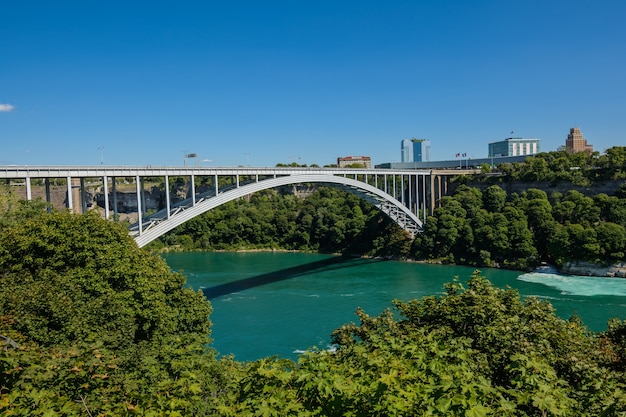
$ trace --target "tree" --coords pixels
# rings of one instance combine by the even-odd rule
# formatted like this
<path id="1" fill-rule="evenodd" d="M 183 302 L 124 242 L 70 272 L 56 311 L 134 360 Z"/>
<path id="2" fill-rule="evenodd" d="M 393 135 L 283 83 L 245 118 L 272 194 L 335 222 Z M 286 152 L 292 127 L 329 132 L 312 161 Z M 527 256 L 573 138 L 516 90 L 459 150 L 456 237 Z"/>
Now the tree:
<path id="1" fill-rule="evenodd" d="M 134 407 L 149 409 L 191 410 L 198 398 L 215 395 L 215 380 L 222 378 L 217 362 L 206 346 L 209 342 L 211 306 L 202 293 L 186 288 L 183 275 L 171 271 L 162 259 L 138 248 L 123 225 L 107 222 L 95 214 L 75 215 L 65 212 L 44 213 L 40 211 L 0 231 L 0 310 L 0 334 L 8 335 L 20 345 L 21 349 L 4 351 L 0 357 L 0 371 L 11 378 L 0 387 L 0 410 L 19 414 L 30 408 L 56 410 L 57 414 L 74 415 L 85 409 L 94 414 L 121 415 Z M 178 399 L 178 405 L 166 401 L 159 404 L 159 397 L 167 392 Z M 193 385 L 192 391 L 183 389 Z"/>
<path id="2" fill-rule="evenodd" d="M 595 196 L 594 201 L 595 205 L 599 208 L 601 220 L 618 224 L 626 228 L 626 193 L 623 197 L 609 196 L 603 193 Z"/>
<path id="3" fill-rule="evenodd" d="M 545 159 L 538 157 L 533 157 L 531 156 L 526 159 L 525 163 L 521 165 L 519 176 L 519 179 L 525 181 L 542 181 L 549 180 L 551 173 L 549 169 L 548 164 Z"/>
<path id="4" fill-rule="evenodd" d="M 570 246 L 569 259 L 587 260 L 593 262 L 599 261 L 600 247 L 595 229 L 578 224 L 568 224 L 565 227 L 569 236 Z"/>
<path id="5" fill-rule="evenodd" d="M 504 216 L 508 219 L 509 223 L 508 230 L 508 239 L 510 246 L 509 252 L 505 257 L 505 264 L 508 263 L 512 266 L 523 270 L 536 265 L 537 251 L 533 244 L 533 237 L 528 225 L 527 219 L 521 211 L 512 205 L 507 205 L 503 211 Z"/>
<path id="6" fill-rule="evenodd" d="M 553 216 L 556 221 L 562 224 L 573 223 L 578 223 L 578 219 L 575 214 L 576 206 L 575 202 L 569 201 L 561 201 L 553 206 Z"/>
<path id="7" fill-rule="evenodd" d="M 491 259 L 491 255 L 492 244 L 496 239 L 493 222 L 493 215 L 485 210 L 483 209 L 478 211 L 471 221 L 471 226 L 473 230 L 474 240 L 476 247 L 475 252 L 476 250 L 479 254 L 481 250 L 489 252 L 489 258 Z M 487 263 L 481 262 L 481 266 L 491 266 Z M 486 253 L 483 253 L 483 261 L 485 257 Z"/>
<path id="8" fill-rule="evenodd" d="M 462 208 L 466 211 L 468 217 L 473 217 L 477 211 L 483 207 L 483 198 L 482 194 L 479 189 L 467 186 L 468 185 L 460 185 L 453 196 L 454 199 L 461 203 Z"/>
<path id="9" fill-rule="evenodd" d="M 554 231 L 556 223 L 552 215 L 552 207 L 547 198 L 547 194 L 543 191 L 535 189 L 528 189 L 516 203 L 518 207 L 524 211 L 527 217 L 529 228 L 533 234 L 534 245 L 537 249 L 539 256 L 544 259 L 548 259 L 549 255 L 547 248 L 547 244 Z"/>
<path id="10" fill-rule="evenodd" d="M 504 208 L 506 201 L 507 197 L 507 193 L 498 185 L 494 185 L 489 187 L 482 193 L 483 203 L 485 208 L 490 212 L 500 212 Z"/>
<path id="11" fill-rule="evenodd" d="M 460 234 L 460 229 L 463 223 L 463 219 L 459 219 L 449 214 L 444 214 L 438 217 L 436 240 L 436 256 L 440 257 L 444 256 L 446 257 L 450 256 L 454 259 L 453 253 L 451 251 L 456 244 Z"/>
<path id="12" fill-rule="evenodd" d="M 547 246 L 551 261 L 558 266 L 561 266 L 568 260 L 572 257 L 570 246 L 571 246 L 569 233 L 568 232 L 567 227 L 557 223 L 555 226 L 554 232 L 550 237 Z"/>
<path id="13" fill-rule="evenodd" d="M 599 253 L 604 262 L 617 261 L 623 260 L 626 252 L 626 230 L 620 225 L 609 222 L 601 222 L 595 229 L 597 236 L 597 240 L 600 246 Z"/>
<path id="14" fill-rule="evenodd" d="M 42 212 L 46 206 L 45 203 L 39 200 L 29 201 L 21 199 L 17 196 L 9 186 L 0 186 L 0 230 L 14 225 L 24 221 L 29 218 Z"/>
<path id="15" fill-rule="evenodd" d="M 436 239 L 438 224 L 438 219 L 434 216 L 428 216 L 425 221 L 423 233 L 417 235 L 413 243 L 411 250 L 411 255 L 416 259 L 431 259 L 435 257 Z"/>
<path id="16" fill-rule="evenodd" d="M 590 226 L 600 221 L 600 208 L 595 205 L 593 199 L 585 196 L 581 193 L 575 190 L 569 190 L 563 198 L 563 204 L 568 202 L 573 204 L 570 214 L 570 218 L 564 220 L 568 220 L 572 223 L 578 223 L 586 226 Z"/>
<path id="17" fill-rule="evenodd" d="M 606 150 L 605 154 L 600 156 L 598 159 L 597 164 L 608 172 L 608 178 L 615 179 L 622 179 L 626 178 L 626 147 L 622 146 L 616 146 Z"/>

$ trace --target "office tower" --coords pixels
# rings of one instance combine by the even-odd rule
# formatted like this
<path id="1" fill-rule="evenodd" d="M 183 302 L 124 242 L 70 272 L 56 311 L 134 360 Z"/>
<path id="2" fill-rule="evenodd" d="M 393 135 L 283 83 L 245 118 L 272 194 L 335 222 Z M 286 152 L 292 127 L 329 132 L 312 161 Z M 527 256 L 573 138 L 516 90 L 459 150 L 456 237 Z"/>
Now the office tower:
<path id="1" fill-rule="evenodd" d="M 593 153 L 593 145 L 588 145 L 586 140 L 582 134 L 579 128 L 571 128 L 566 140 L 566 151 L 570 153 L 583 152 Z"/>
<path id="2" fill-rule="evenodd" d="M 430 161 L 430 141 L 425 139 L 417 139 L 413 138 L 411 140 L 413 147 L 413 162 L 421 162 Z"/>

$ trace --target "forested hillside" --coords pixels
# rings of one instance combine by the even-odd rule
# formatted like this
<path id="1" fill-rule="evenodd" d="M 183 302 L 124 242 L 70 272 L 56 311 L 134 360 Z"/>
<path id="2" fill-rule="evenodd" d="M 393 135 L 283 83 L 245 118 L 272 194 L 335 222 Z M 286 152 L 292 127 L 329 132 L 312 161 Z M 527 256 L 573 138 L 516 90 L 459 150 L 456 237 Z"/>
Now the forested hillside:
<path id="1" fill-rule="evenodd" d="M 624 260 L 626 252 L 626 147 L 614 147 L 602 154 L 550 152 L 527 158 L 525 163 L 498 165 L 496 175 L 490 175 L 491 168 L 485 166 L 482 174 L 472 179 L 494 185 L 479 188 L 465 185 L 469 178 L 459 178 L 460 185 L 452 196 L 442 198 L 432 217 L 427 218 L 425 230 L 414 242 L 412 256 L 418 259 L 441 259 L 449 262 L 481 266 L 500 266 L 523 269 L 534 266 L 543 261 L 558 265 L 568 261 L 588 261 L 593 263 L 606 264 Z M 524 184 L 545 181 L 560 185 L 564 192 L 549 192 L 534 188 L 510 194 L 504 191 L 512 181 L 522 189 Z M 591 196 L 569 189 L 576 185 L 584 185 L 589 189 L 606 181 L 622 181 L 621 186 L 615 189 L 612 195 L 590 192 Z"/>
<path id="2" fill-rule="evenodd" d="M 571 191 L 564 195 L 555 192 L 550 197 L 542 190 L 533 189 L 508 197 L 502 188 L 496 185 L 488 187 L 483 194 L 476 188 L 461 185 L 453 196 L 444 197 L 432 217 L 427 218 L 425 232 L 415 239 L 413 255 L 419 259 L 443 259 L 455 263 L 486 266 L 498 265 L 522 269 L 536 265 L 542 260 L 561 266 L 566 260 L 584 260 L 599 263 L 610 263 L 623 260 L 626 252 L 626 199 L 601 193 L 593 198 L 587 197 L 576 191 Z"/>

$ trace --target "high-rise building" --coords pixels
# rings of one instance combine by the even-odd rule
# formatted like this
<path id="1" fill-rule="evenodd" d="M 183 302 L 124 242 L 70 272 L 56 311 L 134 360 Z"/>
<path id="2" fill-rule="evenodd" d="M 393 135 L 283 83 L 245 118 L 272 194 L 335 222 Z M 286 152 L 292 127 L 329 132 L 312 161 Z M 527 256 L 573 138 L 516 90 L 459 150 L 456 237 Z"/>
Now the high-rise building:
<path id="1" fill-rule="evenodd" d="M 430 161 L 430 141 L 425 139 L 419 139 L 413 138 L 411 139 L 405 139 L 401 141 L 401 162 L 415 162 Z"/>
<path id="2" fill-rule="evenodd" d="M 488 156 L 489 158 L 498 157 L 521 156 L 539 154 L 539 147 L 540 139 L 510 138 L 506 138 L 505 140 L 496 142 L 489 143 L 489 149 Z"/>
<path id="3" fill-rule="evenodd" d="M 431 149 L 430 141 L 425 139 L 417 139 L 413 138 L 411 141 L 413 145 L 413 162 L 419 162 L 430 161 L 430 147 Z"/>
<path id="4" fill-rule="evenodd" d="M 413 149 L 411 141 L 407 139 L 405 139 L 401 141 L 401 162 L 413 162 Z"/>
<path id="5" fill-rule="evenodd" d="M 593 145 L 588 145 L 586 140 L 582 134 L 579 128 L 575 128 L 571 128 L 566 140 L 566 144 L 565 148 L 567 152 L 571 153 L 582 152 L 593 153 Z"/>

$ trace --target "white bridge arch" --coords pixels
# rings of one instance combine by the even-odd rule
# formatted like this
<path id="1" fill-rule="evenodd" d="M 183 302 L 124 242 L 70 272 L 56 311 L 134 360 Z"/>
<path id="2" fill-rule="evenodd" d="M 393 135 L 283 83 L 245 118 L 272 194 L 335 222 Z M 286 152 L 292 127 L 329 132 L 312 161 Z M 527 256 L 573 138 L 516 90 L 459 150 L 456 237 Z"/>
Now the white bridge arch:
<path id="1" fill-rule="evenodd" d="M 234 188 L 216 195 L 212 192 L 199 196 L 195 203 L 190 205 L 190 201 L 186 200 L 170 210 L 170 216 L 167 216 L 167 208 L 144 219 L 139 223 L 131 226 L 131 233 L 140 247 L 144 246 L 150 242 L 187 221 L 203 213 L 228 202 L 258 191 L 287 185 L 307 183 L 320 183 L 341 188 L 343 190 L 361 197 L 381 210 L 402 228 L 414 236 L 423 228 L 423 222 L 410 209 L 388 194 L 369 184 L 353 179 L 334 175 L 316 174 L 301 174 L 284 176 L 262 180 Z"/>

